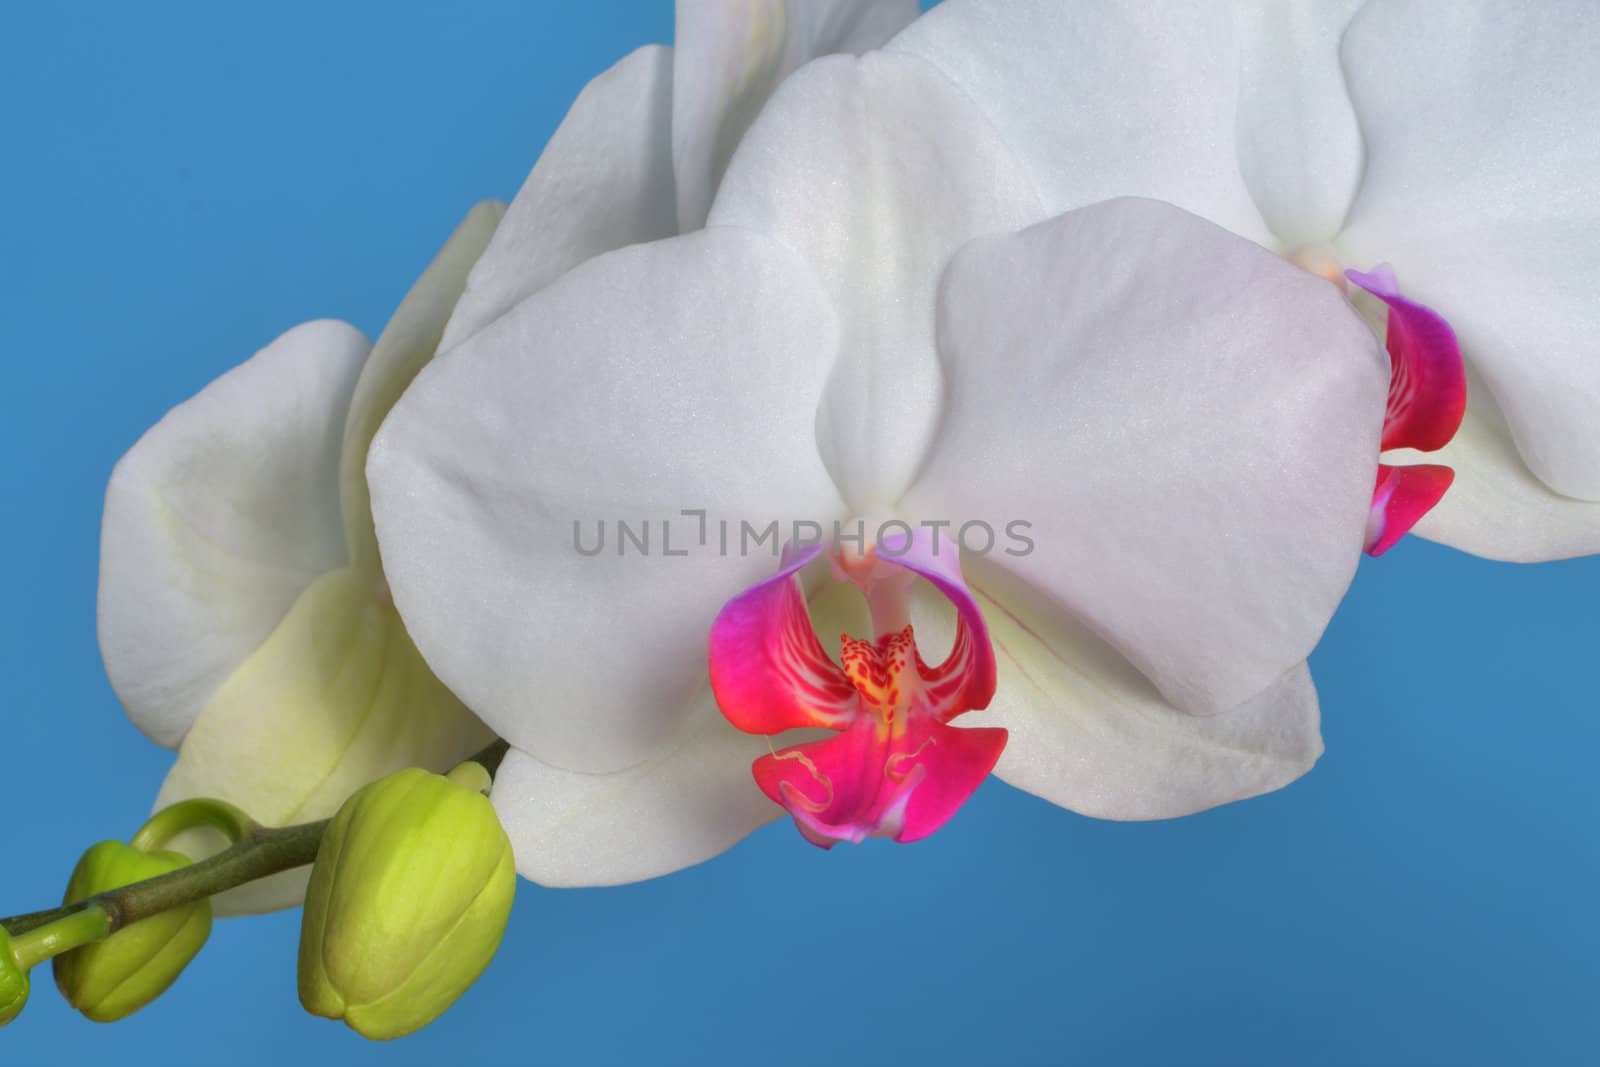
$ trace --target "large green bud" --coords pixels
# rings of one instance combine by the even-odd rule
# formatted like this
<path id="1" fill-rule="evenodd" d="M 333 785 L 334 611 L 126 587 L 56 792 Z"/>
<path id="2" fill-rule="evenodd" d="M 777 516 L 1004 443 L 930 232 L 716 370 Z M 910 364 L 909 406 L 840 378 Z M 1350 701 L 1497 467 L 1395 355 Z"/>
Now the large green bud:
<path id="1" fill-rule="evenodd" d="M 20 966 L 13 954 L 10 937 L 4 926 L 0 926 L 0 1026 L 4 1026 L 20 1014 L 28 999 L 30 988 L 29 973 Z"/>
<path id="2" fill-rule="evenodd" d="M 55 957 L 52 963 L 56 984 L 69 1003 L 92 1021 L 110 1022 L 122 1019 L 150 1003 L 166 990 L 201 949 L 210 934 L 212 916 L 209 900 L 202 900 L 141 919 L 100 940 Z M 81 858 L 70 879 L 63 901 L 69 903 L 174 871 L 192 863 L 188 857 L 173 851 L 143 852 L 121 841 L 107 840 L 92 846 Z"/>
<path id="3" fill-rule="evenodd" d="M 468 762 L 444 777 L 418 769 L 403 770 L 364 787 L 347 800 L 328 827 L 316 860 L 305 901 L 298 968 L 300 1000 L 312 1014 L 339 1019 L 369 1039 L 386 1040 L 422 1028 L 447 1009 L 483 972 L 498 946 L 510 912 L 516 881 L 510 843 L 485 794 L 490 781 L 482 766 Z"/>

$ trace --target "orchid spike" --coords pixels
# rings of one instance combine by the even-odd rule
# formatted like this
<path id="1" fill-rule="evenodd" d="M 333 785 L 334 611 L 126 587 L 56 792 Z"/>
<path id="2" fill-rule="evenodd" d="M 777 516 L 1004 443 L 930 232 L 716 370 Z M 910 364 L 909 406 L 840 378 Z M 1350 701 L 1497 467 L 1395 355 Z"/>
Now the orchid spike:
<path id="1" fill-rule="evenodd" d="M 874 48 L 917 15 L 915 0 L 684 0 L 677 9 L 677 46 L 641 48 L 598 77 L 580 94 L 509 209 L 491 201 L 473 212 L 406 298 L 374 348 L 350 325 L 324 321 L 296 327 L 166 416 L 119 463 L 107 495 L 100 585 L 100 640 L 112 684 L 134 722 L 158 743 L 181 749 L 157 804 L 201 794 L 232 798 L 270 824 L 329 814 L 356 788 L 394 769 L 415 765 L 444 769 L 487 743 L 487 731 L 423 662 L 396 610 L 373 530 L 365 470 L 368 445 L 396 399 L 427 360 L 487 327 L 511 305 L 593 256 L 700 225 L 733 147 L 782 78 L 818 54 Z M 220 896 L 220 912 L 294 905 L 304 892 L 305 872 L 295 872 Z M 221 846 L 203 838 L 180 842 L 190 851 Z"/>
<path id="2" fill-rule="evenodd" d="M 488 201 L 471 211 L 401 304 L 375 346 L 343 322 L 318 321 L 295 328 L 167 414 L 130 449 L 112 473 L 105 506 L 99 593 L 99 638 L 108 674 L 132 721 L 154 740 L 179 751 L 154 807 L 202 795 L 231 801 L 268 826 L 329 816 L 352 791 L 386 772 L 413 765 L 449 767 L 491 740 L 483 725 L 428 670 L 393 606 L 374 532 L 364 467 L 369 444 L 390 407 L 434 351 L 447 317 L 505 205 Z M 233 890 L 217 899 L 219 913 L 274 909 L 299 903 L 307 874 L 300 870 Z M 197 857 L 227 844 L 219 834 L 187 832 L 174 847 Z"/>

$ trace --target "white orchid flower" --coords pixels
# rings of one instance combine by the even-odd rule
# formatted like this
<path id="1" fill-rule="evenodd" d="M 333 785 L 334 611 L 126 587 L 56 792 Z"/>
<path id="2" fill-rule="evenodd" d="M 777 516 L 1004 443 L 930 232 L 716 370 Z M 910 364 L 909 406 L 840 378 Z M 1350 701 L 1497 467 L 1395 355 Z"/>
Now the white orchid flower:
<path id="1" fill-rule="evenodd" d="M 117 464 L 108 487 L 102 533 L 98 631 L 107 673 L 129 716 L 152 740 L 180 751 L 159 795 L 157 807 L 198 795 L 227 799 L 272 826 L 329 816 L 352 791 L 389 771 L 412 765 L 444 768 L 486 745 L 493 735 L 436 679 L 414 647 L 389 595 L 373 527 L 364 469 L 369 444 L 390 407 L 434 351 L 470 268 L 487 243 L 506 205 L 489 201 L 472 210 L 407 296 L 374 346 L 348 324 L 324 319 L 298 326 L 167 414 Z M 242 887 L 219 899 L 225 910 L 247 911 L 292 905 L 304 891 L 303 870 Z"/>
<path id="2" fill-rule="evenodd" d="M 773 86 L 817 53 L 876 47 L 917 15 L 914 0 L 716 3 L 696 0 L 678 7 L 678 48 L 641 48 L 591 83 L 578 98 L 509 211 L 500 203 L 476 208 L 405 300 L 375 347 L 342 322 L 314 322 L 297 327 L 166 416 L 119 463 L 108 490 L 103 535 L 99 633 L 109 676 L 133 721 L 156 742 L 180 750 L 157 805 L 201 794 L 229 799 L 269 825 L 324 817 L 356 788 L 392 770 L 415 764 L 443 770 L 488 742 L 492 736 L 429 671 L 394 611 L 373 531 L 364 472 L 368 444 L 393 403 L 439 346 L 474 332 L 519 297 L 597 253 L 700 225 L 728 155 Z M 304 892 L 304 871 L 236 890 L 221 899 L 225 911 L 293 905 Z"/>
<path id="3" fill-rule="evenodd" d="M 1588 0 L 1558 0 L 1536 5 L 1470 0 L 1239 0 L 1154 5 L 1127 0 L 1064 4 L 1049 0 L 947 0 L 889 47 L 928 60 L 959 84 L 1036 177 L 1047 210 L 1060 211 L 1120 195 L 1151 196 L 1182 206 L 1332 278 L 1389 263 L 1393 272 L 1372 280 L 1432 309 L 1453 327 L 1467 364 L 1469 404 L 1454 440 L 1437 441 L 1456 396 L 1436 397 L 1435 437 L 1420 432 L 1385 446 L 1418 442 L 1430 455 L 1402 449 L 1384 456 L 1385 464 L 1431 463 L 1418 484 L 1432 496 L 1454 471 L 1454 483 L 1415 529 L 1420 535 L 1487 557 L 1528 562 L 1600 551 L 1600 362 L 1594 342 L 1600 315 L 1600 140 L 1593 125 L 1600 100 L 1600 8 Z"/>
<path id="4" fill-rule="evenodd" d="M 441 350 L 451 349 L 525 298 L 593 256 L 627 246 L 701 228 L 732 151 L 777 84 L 805 62 L 822 55 L 861 52 L 881 46 L 919 14 L 915 0 L 680 0 L 676 7 L 675 45 L 641 47 L 591 82 L 577 98 L 510 207 L 446 330 Z"/>
<path id="5" fill-rule="evenodd" d="M 1165 204 L 1129 199 L 1051 218 L 1034 176 L 959 88 L 918 58 L 875 53 L 819 60 L 788 79 L 746 136 L 725 175 L 704 231 L 602 255 L 524 300 L 424 370 L 376 439 L 368 466 L 378 530 L 396 601 L 433 668 L 511 745 L 493 793 L 525 877 L 558 886 L 646 879 L 708 858 L 787 810 L 818 845 L 876 834 L 910 840 L 937 829 L 988 772 L 1078 812 L 1118 819 L 1171 817 L 1274 789 L 1305 772 L 1321 752 L 1317 702 L 1304 662 L 1351 577 L 1363 546 L 1389 369 L 1372 333 L 1336 290 L 1257 247 Z M 859 521 L 866 532 L 857 543 L 794 544 L 775 578 L 777 531 Z M 950 537 L 1021 520 L 1034 548 L 953 554 Z M 765 737 L 800 726 L 839 731 L 834 739 L 781 748 Z M 836 664 L 815 635 L 849 635 Z M 950 520 L 942 556 L 925 538 Z M 741 552 L 746 527 L 772 538 Z M 595 546 L 599 521 L 618 536 Z"/>

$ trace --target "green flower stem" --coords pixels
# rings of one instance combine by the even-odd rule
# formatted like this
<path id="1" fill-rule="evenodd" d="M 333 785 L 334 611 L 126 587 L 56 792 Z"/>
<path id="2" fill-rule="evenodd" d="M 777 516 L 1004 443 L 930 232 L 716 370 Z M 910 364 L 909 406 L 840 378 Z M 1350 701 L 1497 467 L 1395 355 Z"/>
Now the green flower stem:
<path id="1" fill-rule="evenodd" d="M 54 909 L 0 920 L 14 938 L 81 911 L 99 908 L 109 921 L 108 933 L 169 909 L 190 904 L 236 886 L 313 862 L 328 820 L 280 828 L 257 827 L 228 848 L 204 860 L 157 877 L 112 890 Z"/>
<path id="2" fill-rule="evenodd" d="M 130 841 L 131 847 L 142 852 L 152 852 L 160 849 L 182 832 L 202 826 L 209 826 L 223 832 L 232 844 L 246 838 L 258 825 L 250 816 L 235 806 L 224 801 L 208 798 L 196 798 L 179 802 L 161 810 L 151 817 Z"/>
<path id="3" fill-rule="evenodd" d="M 102 908 L 91 904 L 80 908 L 38 926 L 13 938 L 11 942 L 11 952 L 17 966 L 25 972 L 37 965 L 62 953 L 108 936 L 112 929 L 110 917 Z"/>
<path id="4" fill-rule="evenodd" d="M 163 835 L 198 825 L 214 825 L 226 833 L 239 832 L 232 845 L 221 852 L 186 867 L 57 908 L 0 919 L 0 923 L 14 940 L 66 918 L 99 911 L 107 924 L 102 937 L 143 918 L 192 903 L 246 883 L 313 862 L 330 819 L 279 828 L 259 826 L 244 813 L 220 801 L 204 800 L 177 804 L 154 816 L 135 837 L 134 847 L 142 847 L 139 838 L 164 843 Z M 507 741 L 497 740 L 471 758 L 493 775 L 508 749 Z M 181 808 L 183 813 L 163 819 Z"/>

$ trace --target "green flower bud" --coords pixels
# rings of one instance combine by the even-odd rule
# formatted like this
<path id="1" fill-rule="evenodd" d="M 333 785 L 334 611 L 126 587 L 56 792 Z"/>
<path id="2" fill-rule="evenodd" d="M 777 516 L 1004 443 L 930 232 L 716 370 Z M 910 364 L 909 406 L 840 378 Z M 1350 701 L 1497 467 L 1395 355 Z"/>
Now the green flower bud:
<path id="1" fill-rule="evenodd" d="M 300 1001 L 313 1014 L 341 1020 L 367 1038 L 385 1040 L 416 1031 L 440 1015 L 481 975 L 497 948 L 509 915 L 516 884 L 511 845 L 484 792 L 490 781 L 482 767 L 469 763 L 444 776 L 409 768 L 365 786 L 346 801 L 329 826 L 316 859 L 304 906 L 298 973 Z"/>
<path id="2" fill-rule="evenodd" d="M 18 964 L 12 952 L 10 936 L 4 927 L 0 925 L 0 1026 L 4 1026 L 20 1014 L 29 996 L 30 984 L 28 972 Z"/>
<path id="3" fill-rule="evenodd" d="M 57 986 L 69 1002 L 89 1019 L 99 1022 L 117 1021 L 135 1012 L 162 994 L 197 954 L 210 933 L 212 915 L 208 899 L 141 919 L 100 940 L 55 957 L 52 963 Z M 176 870 L 192 863 L 188 857 L 173 851 L 142 852 L 125 843 L 109 839 L 92 846 L 81 858 L 68 883 L 64 904 Z"/>

